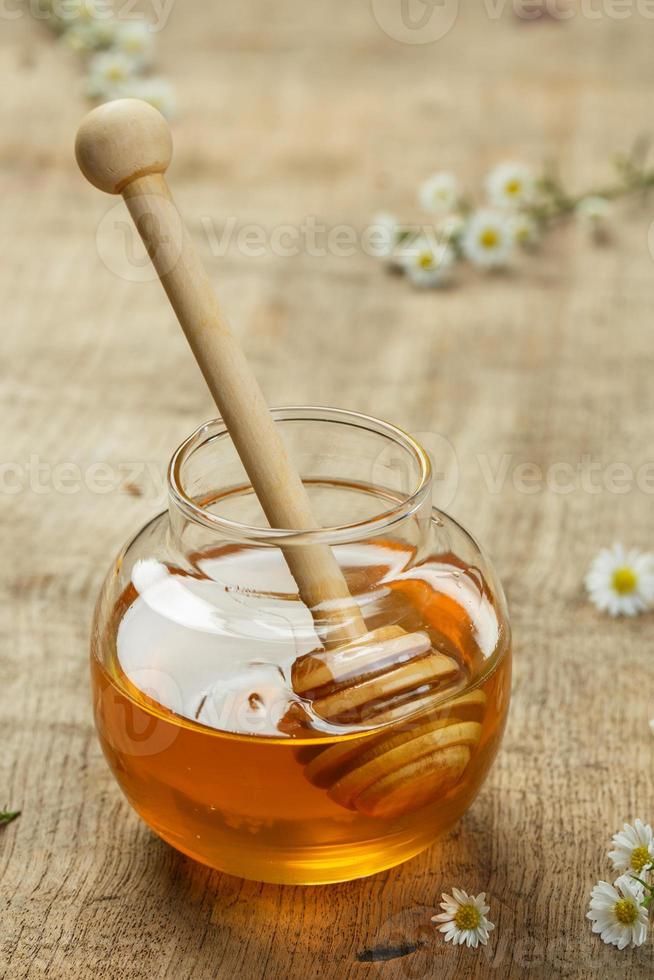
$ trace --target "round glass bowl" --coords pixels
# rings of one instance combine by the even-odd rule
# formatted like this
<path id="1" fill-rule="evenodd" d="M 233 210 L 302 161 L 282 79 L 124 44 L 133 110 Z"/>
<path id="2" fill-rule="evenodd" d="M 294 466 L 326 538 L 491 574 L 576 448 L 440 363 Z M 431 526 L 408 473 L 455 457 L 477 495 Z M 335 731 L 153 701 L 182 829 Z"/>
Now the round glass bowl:
<path id="1" fill-rule="evenodd" d="M 424 849 L 460 818 L 478 793 L 500 745 L 510 697 L 510 634 L 503 592 L 487 557 L 459 524 L 431 507 L 431 467 L 426 453 L 406 434 L 388 423 L 353 413 L 325 408 L 286 408 L 273 412 L 308 490 L 320 531 L 270 529 L 221 420 L 205 423 L 174 454 L 169 471 L 169 509 L 152 520 L 123 548 L 109 571 L 97 603 L 93 627 L 91 661 L 96 724 L 103 750 L 119 785 L 138 814 L 159 836 L 190 857 L 231 874 L 263 881 L 316 884 L 358 878 L 402 862 Z M 371 634 L 343 651 L 330 643 L 328 610 L 308 608 L 300 599 L 286 559 L 316 544 L 331 546 Z"/>

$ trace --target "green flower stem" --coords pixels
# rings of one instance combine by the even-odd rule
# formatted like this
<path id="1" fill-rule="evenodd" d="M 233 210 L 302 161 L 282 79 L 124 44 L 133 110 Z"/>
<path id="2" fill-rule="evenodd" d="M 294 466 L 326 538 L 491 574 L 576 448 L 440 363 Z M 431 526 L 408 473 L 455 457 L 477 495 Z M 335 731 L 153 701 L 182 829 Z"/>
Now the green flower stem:
<path id="1" fill-rule="evenodd" d="M 539 189 L 546 199 L 541 203 L 533 205 L 527 209 L 534 220 L 544 225 L 565 217 L 572 213 L 584 198 L 597 196 L 609 200 L 615 200 L 639 192 L 645 193 L 654 186 L 654 169 L 647 170 L 636 164 L 633 153 L 631 158 L 616 160 L 616 168 L 621 178 L 616 182 L 575 195 L 567 194 L 557 177 L 547 172 L 539 180 Z"/>
<path id="2" fill-rule="evenodd" d="M 631 874 L 630 877 L 634 880 L 638 881 L 649 893 L 643 900 L 643 904 L 646 909 L 649 909 L 651 904 L 654 899 L 654 886 L 644 880 L 637 875 Z M 648 868 L 651 869 L 652 865 Z"/>
<path id="3" fill-rule="evenodd" d="M 7 825 L 20 816 L 21 811 L 0 811 L 0 825 Z"/>
<path id="4" fill-rule="evenodd" d="M 646 889 L 652 893 L 654 893 L 654 886 L 645 881 L 638 876 L 631 874 L 630 877 L 635 880 L 642 884 Z"/>

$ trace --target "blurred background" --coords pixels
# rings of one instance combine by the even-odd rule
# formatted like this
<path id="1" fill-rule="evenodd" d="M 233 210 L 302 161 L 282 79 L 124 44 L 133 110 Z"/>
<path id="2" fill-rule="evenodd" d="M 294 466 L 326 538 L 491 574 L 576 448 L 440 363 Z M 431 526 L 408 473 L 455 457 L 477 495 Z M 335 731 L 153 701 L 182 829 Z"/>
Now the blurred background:
<path id="1" fill-rule="evenodd" d="M 310 893 L 229 880 L 185 863 L 139 827 L 115 789 L 94 738 L 87 688 L 87 642 L 93 603 L 108 564 L 125 538 L 165 505 L 165 468 L 173 449 L 215 409 L 164 296 L 133 248 L 122 204 L 85 184 L 73 159 L 74 132 L 89 106 L 83 59 L 24 4 L 0 10 L 2 228 L 4 244 L 0 283 L 3 306 L 0 452 L 3 555 L 0 608 L 3 762 L 1 795 L 24 815 L 1 837 L 10 907 L 5 951 L 14 976 L 340 976 L 457 976 L 465 950 L 443 950 L 425 914 L 452 883 L 496 895 L 497 945 L 466 966 L 465 976 L 549 976 L 558 966 L 581 978 L 615 968 L 615 951 L 593 943 L 582 916 L 606 834 L 650 804 L 652 684 L 648 618 L 620 624 L 601 619 L 583 597 L 583 574 L 599 547 L 617 540 L 649 546 L 654 485 L 652 354 L 652 203 L 640 194 L 615 202 L 602 242 L 576 221 L 549 230 L 538 250 L 498 273 L 463 267 L 448 289 L 420 290 L 360 248 L 312 247 L 308 227 L 365 229 L 380 211 L 420 222 L 417 187 L 436 170 L 454 172 L 474 204 L 483 202 L 485 175 L 504 160 L 518 160 L 538 172 L 553 164 L 571 195 L 615 181 L 614 158 L 651 133 L 653 11 L 645 1 L 426 3 L 419 0 L 319 4 L 288 0 L 208 4 L 200 0 L 152 3 L 140 8 L 156 25 L 155 68 L 175 90 L 174 159 L 168 176 L 181 209 L 270 403 L 336 405 L 386 418 L 424 439 L 440 474 L 436 500 L 485 544 L 505 584 L 515 628 L 516 668 L 512 714 L 504 747 L 484 793 L 454 834 L 428 855 L 367 882 Z M 397 935 L 417 942 L 415 954 L 363 968 L 356 954 Z M 645 948 L 623 954 L 624 976 L 639 977 L 652 960 Z M 261 255 L 238 234 L 246 225 L 265 229 Z M 272 248 L 271 235 L 285 227 L 302 231 Z"/>

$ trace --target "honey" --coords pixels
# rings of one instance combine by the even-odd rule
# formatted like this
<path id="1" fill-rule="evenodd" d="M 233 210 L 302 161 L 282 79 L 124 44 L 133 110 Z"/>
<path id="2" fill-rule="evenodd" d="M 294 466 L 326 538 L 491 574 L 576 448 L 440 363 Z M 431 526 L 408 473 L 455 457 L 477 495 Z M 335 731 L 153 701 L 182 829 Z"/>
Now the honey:
<path id="1" fill-rule="evenodd" d="M 498 749 L 508 707 L 510 679 L 509 635 L 500 608 L 479 570 L 451 554 L 431 553 L 419 558 L 416 548 L 388 537 L 333 549 L 371 630 L 393 626 L 427 638 L 419 657 L 438 657 L 441 668 L 430 685 L 408 675 L 403 687 L 387 685 L 388 695 L 361 702 L 344 715 L 326 715 L 314 691 L 299 693 L 293 683 L 294 666 L 322 649 L 310 614 L 300 601 L 280 552 L 232 545 L 195 555 L 190 569 L 148 559 L 135 563 L 131 583 L 98 622 L 91 654 L 96 725 L 108 762 L 131 805 L 158 835 L 192 858 L 231 874 L 270 882 L 325 883 L 365 876 L 397 864 L 418 853 L 456 822 L 476 796 Z M 392 676 L 399 664 L 389 663 L 372 677 Z"/>

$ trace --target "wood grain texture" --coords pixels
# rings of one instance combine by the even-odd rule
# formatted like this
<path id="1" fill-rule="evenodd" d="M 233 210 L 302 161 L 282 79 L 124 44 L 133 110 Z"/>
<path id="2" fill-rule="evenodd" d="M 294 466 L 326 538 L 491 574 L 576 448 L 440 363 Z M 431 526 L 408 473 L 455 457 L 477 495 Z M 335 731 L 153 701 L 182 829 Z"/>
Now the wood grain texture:
<path id="1" fill-rule="evenodd" d="M 114 274 L 99 257 L 94 232 L 109 206 L 79 177 L 72 155 L 72 137 L 83 112 L 76 62 L 27 16 L 2 22 L 0 64 L 3 93 L 0 175 L 3 193 L 1 453 L 3 463 L 1 596 L 2 802 L 24 814 L 0 833 L 2 973 L 13 980 L 40 978 L 339 978 L 635 978 L 652 975 L 652 945 L 619 954 L 593 938 L 584 917 L 590 885 L 610 872 L 603 854 L 609 837 L 626 818 L 654 818 L 653 742 L 646 723 L 654 708 L 651 617 L 616 623 L 600 617 L 584 599 L 581 577 L 597 548 L 614 540 L 652 544 L 652 486 L 611 493 L 602 482 L 612 462 L 637 467 L 654 459 L 651 311 L 654 267 L 647 243 L 650 208 L 621 207 L 612 245 L 595 249 L 574 229 L 556 231 L 539 256 L 505 277 L 465 276 L 461 287 L 440 293 L 417 293 L 359 252 L 350 257 L 212 255 L 204 221 L 298 225 L 310 214 L 327 225 L 365 224 L 380 207 L 413 216 L 415 184 L 435 168 L 452 168 L 474 186 L 491 164 L 512 155 L 535 163 L 553 156 L 576 188 L 607 177 L 609 158 L 651 125 L 651 22 L 638 15 L 523 24 L 509 10 L 491 20 L 482 5 L 466 4 L 450 33 L 435 45 L 399 45 L 379 30 L 368 4 L 309 4 L 294 0 L 214 5 L 188 0 L 177 4 L 158 44 L 162 68 L 179 86 L 183 114 L 175 127 L 176 155 L 171 172 L 181 207 L 271 404 L 330 403 L 387 417 L 416 433 L 440 433 L 455 446 L 460 482 L 450 509 L 487 546 L 506 585 L 515 630 L 516 666 L 512 712 L 502 752 L 478 801 L 452 834 L 406 866 L 357 883 L 319 889 L 273 887 L 238 881 L 193 865 L 154 838 L 124 803 L 102 759 L 92 728 L 87 679 L 87 643 L 92 604 L 112 553 L 162 502 L 162 473 L 171 451 L 211 410 L 211 401 L 156 282 L 135 285 Z M 456 885 L 489 892 L 496 929 L 487 952 L 446 947 L 428 923 L 442 890 Z M 523 462 L 573 465 L 572 492 L 521 492 L 513 468 Z M 496 493 L 488 479 L 506 458 L 508 476 Z M 121 248 L 103 239 L 111 267 Z M 595 493 L 581 477 L 591 458 Z M 86 478 L 74 489 L 75 472 L 61 463 L 79 466 Z M 97 464 L 110 464 L 99 493 Z"/>

